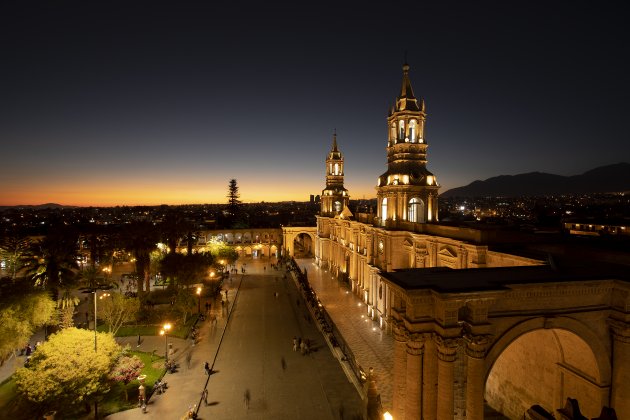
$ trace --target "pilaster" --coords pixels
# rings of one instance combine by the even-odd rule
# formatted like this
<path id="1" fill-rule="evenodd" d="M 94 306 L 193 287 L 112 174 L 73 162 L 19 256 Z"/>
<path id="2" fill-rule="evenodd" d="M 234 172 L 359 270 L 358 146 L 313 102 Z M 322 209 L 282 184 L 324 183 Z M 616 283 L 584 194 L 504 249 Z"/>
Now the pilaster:
<path id="1" fill-rule="evenodd" d="M 443 338 L 437 334 L 436 338 L 438 362 L 438 385 L 437 408 L 437 420 L 452 420 L 454 415 L 454 365 L 457 355 L 457 349 L 459 340 L 455 338 Z"/>
<path id="2" fill-rule="evenodd" d="M 424 338 L 422 334 L 412 334 L 408 336 L 407 344 L 407 365 L 406 369 L 407 373 L 406 380 L 406 396 L 405 415 L 407 419 L 421 419 L 422 393 L 422 369 L 423 371 L 422 361 L 424 346 Z"/>
<path id="3" fill-rule="evenodd" d="M 438 373 L 438 366 L 437 345 L 432 333 L 426 333 L 425 340 L 423 360 L 423 384 L 422 391 L 423 395 L 422 402 L 422 412 L 424 420 L 435 420 L 437 415 Z"/>
<path id="4" fill-rule="evenodd" d="M 395 419 L 405 419 L 405 414 L 406 381 L 407 379 L 406 373 L 407 365 L 407 344 L 408 332 L 402 322 L 394 322 L 393 326 L 394 344 L 394 378 L 393 401 L 393 415 Z"/>
<path id="5" fill-rule="evenodd" d="M 630 323 L 610 319 L 608 322 L 611 329 L 613 342 L 612 383 L 611 406 L 615 409 L 618 419 L 630 418 Z"/>
<path id="6" fill-rule="evenodd" d="M 466 416 L 467 420 L 483 420 L 484 416 L 484 390 L 485 386 L 484 377 L 484 367 L 486 354 L 491 342 L 489 335 L 475 335 L 467 334 L 463 336 L 466 344 L 467 368 L 466 403 Z"/>

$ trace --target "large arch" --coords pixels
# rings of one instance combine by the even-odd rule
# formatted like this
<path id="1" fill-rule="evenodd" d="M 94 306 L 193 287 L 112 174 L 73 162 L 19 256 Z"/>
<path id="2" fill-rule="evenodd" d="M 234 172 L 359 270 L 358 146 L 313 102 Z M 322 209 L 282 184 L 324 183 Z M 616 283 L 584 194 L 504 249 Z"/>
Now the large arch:
<path id="1" fill-rule="evenodd" d="M 317 229 L 316 227 L 282 227 L 283 235 L 283 242 L 285 249 L 286 255 L 293 257 L 295 254 L 294 242 L 297 236 L 304 234 L 308 236 L 312 244 L 312 251 L 313 255 L 315 252 Z"/>
<path id="2" fill-rule="evenodd" d="M 538 404 L 552 413 L 563 405 L 567 397 L 578 399 L 583 413 L 591 418 L 599 415 L 602 406 L 608 405 L 610 395 L 611 371 L 611 363 L 605 346 L 598 335 L 589 327 L 578 320 L 568 317 L 545 318 L 539 317 L 517 323 L 506 331 L 491 347 L 486 358 L 486 368 L 484 377 L 485 391 L 485 398 L 490 406 L 510 418 L 522 418 L 524 412 L 533 404 Z"/>

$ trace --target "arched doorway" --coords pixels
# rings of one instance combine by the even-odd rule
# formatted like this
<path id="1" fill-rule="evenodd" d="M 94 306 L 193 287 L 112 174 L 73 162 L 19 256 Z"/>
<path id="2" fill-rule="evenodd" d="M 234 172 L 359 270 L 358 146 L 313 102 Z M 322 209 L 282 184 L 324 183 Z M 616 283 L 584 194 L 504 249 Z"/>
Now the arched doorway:
<path id="1" fill-rule="evenodd" d="M 563 407 L 566 399 L 570 397 L 578 400 L 582 414 L 589 418 L 598 416 L 603 405 L 607 405 L 608 388 L 602 386 L 602 376 L 595 353 L 586 341 L 573 332 L 559 328 L 531 330 L 519 336 L 503 349 L 492 365 L 485 384 L 485 398 L 487 406 L 510 419 L 522 419 L 525 412 L 533 405 L 538 405 L 555 416 L 557 409 Z"/>
<path id="2" fill-rule="evenodd" d="M 306 233 L 300 233 L 295 236 L 293 245 L 295 258 L 313 258 L 313 241 L 310 235 Z"/>

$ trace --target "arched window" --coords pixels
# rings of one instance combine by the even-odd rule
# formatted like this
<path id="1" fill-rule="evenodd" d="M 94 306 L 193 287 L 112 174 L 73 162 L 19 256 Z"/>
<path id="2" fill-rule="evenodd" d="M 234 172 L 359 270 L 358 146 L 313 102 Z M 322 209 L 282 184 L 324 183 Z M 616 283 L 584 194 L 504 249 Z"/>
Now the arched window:
<path id="1" fill-rule="evenodd" d="M 384 226 L 387 219 L 387 198 L 383 198 L 382 200 L 381 207 L 381 221 Z"/>
<path id="2" fill-rule="evenodd" d="M 342 206 L 340 201 L 335 201 L 334 206 L 334 211 L 338 213 L 342 211 Z"/>
<path id="3" fill-rule="evenodd" d="M 404 140 L 405 136 L 405 125 L 404 120 L 400 120 L 399 123 L 399 134 L 398 138 L 401 140 Z"/>
<path id="4" fill-rule="evenodd" d="M 396 137 L 396 127 L 395 123 L 392 123 L 391 127 L 390 138 L 390 144 L 395 144 Z"/>
<path id="5" fill-rule="evenodd" d="M 340 164 L 336 163 L 334 165 L 334 175 L 338 175 L 340 174 L 339 169 L 339 165 Z"/>
<path id="6" fill-rule="evenodd" d="M 424 204 L 422 200 L 418 198 L 413 198 L 408 202 L 407 219 L 408 221 L 416 223 L 424 223 Z"/>
<path id="7" fill-rule="evenodd" d="M 410 142 L 415 143 L 417 139 L 417 124 L 416 120 L 412 119 L 409 124 L 409 136 Z"/>

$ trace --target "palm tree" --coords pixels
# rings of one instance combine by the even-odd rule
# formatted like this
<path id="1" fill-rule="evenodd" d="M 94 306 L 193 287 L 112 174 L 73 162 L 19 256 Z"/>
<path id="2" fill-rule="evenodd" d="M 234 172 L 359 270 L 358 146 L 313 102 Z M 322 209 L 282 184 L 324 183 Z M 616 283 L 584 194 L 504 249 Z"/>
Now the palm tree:
<path id="1" fill-rule="evenodd" d="M 144 221 L 136 221 L 126 226 L 122 233 L 122 237 L 125 249 L 132 253 L 135 260 L 136 271 L 140 278 L 138 282 L 138 293 L 140 294 L 144 292 L 146 285 L 146 290 L 150 291 L 150 255 L 153 250 L 157 249 L 158 231 L 152 223 Z"/>
<path id="2" fill-rule="evenodd" d="M 28 253 L 31 243 L 29 239 L 25 237 L 14 236 L 10 236 L 3 239 L 0 243 L 0 258 L 4 260 L 7 264 L 7 271 L 11 279 L 15 280 L 18 274 L 27 262 Z"/>
<path id="3" fill-rule="evenodd" d="M 187 234 L 191 228 L 189 222 L 185 220 L 183 216 L 179 210 L 171 210 L 166 216 L 160 227 L 160 236 L 162 237 L 162 241 L 166 243 L 169 249 L 169 254 L 175 254 L 179 240 Z"/>
<path id="4" fill-rule="evenodd" d="M 78 235 L 73 230 L 67 229 L 61 230 L 51 230 L 46 237 L 39 241 L 32 244 L 29 251 L 29 262 L 27 268 L 27 276 L 34 280 L 36 286 L 42 287 L 50 290 L 56 300 L 58 289 L 73 286 L 75 279 L 75 274 L 74 270 L 78 268 L 77 260 L 78 256 Z"/>

